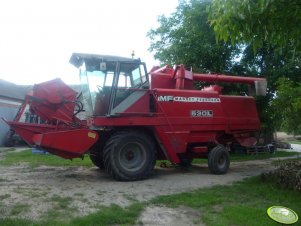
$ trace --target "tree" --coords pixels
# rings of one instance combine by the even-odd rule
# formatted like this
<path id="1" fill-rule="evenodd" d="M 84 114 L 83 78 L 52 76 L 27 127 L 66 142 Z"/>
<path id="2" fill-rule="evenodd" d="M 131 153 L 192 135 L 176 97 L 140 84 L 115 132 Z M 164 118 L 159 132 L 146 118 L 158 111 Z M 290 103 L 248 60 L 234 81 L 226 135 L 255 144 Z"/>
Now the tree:
<path id="1" fill-rule="evenodd" d="M 295 94 L 301 81 L 301 4 L 300 0 L 292 0 L 288 1 L 280 0 L 244 0 L 240 1 L 232 0 L 213 0 L 212 4 L 209 8 L 209 21 L 217 35 L 217 39 L 225 41 L 230 40 L 233 44 L 244 43 L 246 47 L 242 54 L 242 58 L 238 64 L 232 67 L 249 74 L 265 76 L 268 81 L 268 93 L 267 97 L 258 99 L 260 106 L 260 115 L 264 124 L 263 130 L 267 133 L 280 128 L 288 132 L 298 132 L 293 121 L 298 122 L 296 116 L 301 114 L 301 109 L 295 107 L 284 105 L 285 99 L 295 103 L 298 102 L 298 98 Z M 286 90 L 289 87 L 295 87 Z M 279 109 L 285 110 L 280 112 Z M 286 80 L 292 83 L 285 82 Z"/>
<path id="2" fill-rule="evenodd" d="M 210 4 L 210 1 L 191 0 L 190 2 L 180 1 L 176 11 L 170 17 L 160 16 L 159 19 L 160 26 L 155 29 L 151 29 L 148 34 L 151 41 L 150 51 L 154 52 L 155 58 L 160 60 L 164 64 L 184 64 L 187 66 L 192 66 L 194 71 L 201 72 L 225 72 L 230 70 L 234 56 L 238 50 L 237 46 L 233 46 L 228 42 L 222 42 L 216 43 L 215 33 L 208 23 L 208 13 L 207 8 Z"/>
<path id="3" fill-rule="evenodd" d="M 285 47 L 289 42 L 293 45 L 297 51 L 301 51 L 301 4 L 300 0 L 243 0 L 239 1 L 235 0 L 213 0 L 210 10 L 209 20 L 215 31 L 219 40 L 231 40 L 232 43 L 239 43 L 244 42 L 248 44 L 252 44 L 254 51 L 261 47 L 265 43 L 270 46 Z"/>
<path id="4" fill-rule="evenodd" d="M 277 123 L 278 128 L 279 128 L 290 133 L 297 134 L 301 134 L 301 116 L 300 118 L 301 112 L 301 84 L 290 80 L 286 78 L 282 78 L 278 80 L 279 87 L 278 85 L 277 98 L 273 102 L 273 107 L 276 113 L 274 118 Z"/>
<path id="5" fill-rule="evenodd" d="M 265 139 L 267 143 L 271 142 L 270 138 L 271 138 L 274 131 L 281 129 L 287 132 L 293 132 L 287 127 L 281 126 L 284 121 L 291 121 L 292 114 L 284 114 L 279 118 L 279 109 L 283 109 L 282 103 L 278 101 L 279 95 L 278 91 L 281 87 L 280 86 L 284 78 L 296 84 L 301 83 L 301 58 L 300 54 L 296 54 L 293 58 L 293 47 L 289 45 L 283 47 L 283 51 L 280 53 L 276 48 L 268 47 L 265 43 L 264 45 L 255 52 L 254 52 L 251 45 L 246 47 L 242 53 L 240 61 L 232 68 L 242 74 L 248 74 L 254 76 L 258 76 L 265 77 L 268 82 L 268 91 L 266 97 L 257 97 L 257 103 L 262 125 L 262 133 L 265 134 Z M 298 114 L 301 115 L 301 110 Z M 293 127 L 293 124 L 289 125 Z"/>

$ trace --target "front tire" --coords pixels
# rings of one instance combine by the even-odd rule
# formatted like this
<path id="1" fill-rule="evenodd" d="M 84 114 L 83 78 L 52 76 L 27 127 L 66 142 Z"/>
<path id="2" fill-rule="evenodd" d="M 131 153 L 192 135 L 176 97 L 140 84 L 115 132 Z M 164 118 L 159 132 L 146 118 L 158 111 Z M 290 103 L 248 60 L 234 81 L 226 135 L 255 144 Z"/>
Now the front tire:
<path id="1" fill-rule="evenodd" d="M 216 174 L 226 174 L 229 168 L 230 162 L 229 154 L 225 147 L 221 145 L 218 145 L 211 150 L 208 156 L 208 166 L 211 173 Z"/>
<path id="2" fill-rule="evenodd" d="M 107 173 L 115 179 L 121 181 L 132 181 L 144 179 L 148 177 L 151 173 L 154 167 L 156 159 L 156 152 L 154 143 L 152 138 L 148 135 L 142 132 L 134 131 L 122 131 L 114 134 L 107 142 L 104 148 L 104 166 Z"/>

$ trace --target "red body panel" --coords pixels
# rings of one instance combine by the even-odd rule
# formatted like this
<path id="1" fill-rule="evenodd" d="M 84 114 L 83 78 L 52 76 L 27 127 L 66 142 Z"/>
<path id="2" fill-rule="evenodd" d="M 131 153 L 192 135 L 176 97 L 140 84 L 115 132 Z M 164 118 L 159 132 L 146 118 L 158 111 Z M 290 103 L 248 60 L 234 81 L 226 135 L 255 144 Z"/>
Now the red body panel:
<path id="1" fill-rule="evenodd" d="M 62 131 L 58 131 L 43 133 L 39 133 L 34 135 L 32 139 L 35 144 L 39 146 L 46 147 L 48 151 L 58 155 L 65 158 L 73 158 L 82 156 L 95 142 L 98 138 L 98 134 L 94 131 L 82 128 L 81 129 Z"/>

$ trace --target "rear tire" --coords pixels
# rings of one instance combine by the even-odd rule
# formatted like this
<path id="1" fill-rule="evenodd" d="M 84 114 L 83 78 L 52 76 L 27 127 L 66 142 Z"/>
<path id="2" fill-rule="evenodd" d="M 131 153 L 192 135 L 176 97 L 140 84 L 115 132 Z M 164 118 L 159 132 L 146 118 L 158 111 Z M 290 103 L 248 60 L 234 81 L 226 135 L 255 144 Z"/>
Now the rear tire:
<path id="1" fill-rule="evenodd" d="M 208 166 L 211 173 L 216 174 L 226 174 L 229 168 L 230 162 L 229 154 L 225 147 L 221 145 L 218 145 L 211 150 L 208 156 Z"/>
<path id="2" fill-rule="evenodd" d="M 107 173 L 115 179 L 121 181 L 132 181 L 144 179 L 148 177 L 152 171 L 154 167 L 156 159 L 156 152 L 154 143 L 150 136 L 142 132 L 134 131 L 122 131 L 114 134 L 107 142 L 104 148 L 104 166 Z"/>

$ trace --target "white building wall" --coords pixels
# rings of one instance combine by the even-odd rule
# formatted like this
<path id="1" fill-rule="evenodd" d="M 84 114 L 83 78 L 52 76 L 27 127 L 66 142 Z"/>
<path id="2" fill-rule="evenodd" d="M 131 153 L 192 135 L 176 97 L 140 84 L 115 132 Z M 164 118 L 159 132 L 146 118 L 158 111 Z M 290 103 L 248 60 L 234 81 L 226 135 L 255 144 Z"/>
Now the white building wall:
<path id="1" fill-rule="evenodd" d="M 9 130 L 9 126 L 1 119 L 3 118 L 7 120 L 13 120 L 15 117 L 22 103 L 20 102 L 7 99 L 3 98 L 0 98 L 0 146 L 3 146 L 7 134 Z"/>

